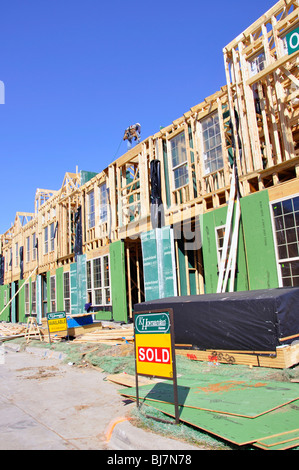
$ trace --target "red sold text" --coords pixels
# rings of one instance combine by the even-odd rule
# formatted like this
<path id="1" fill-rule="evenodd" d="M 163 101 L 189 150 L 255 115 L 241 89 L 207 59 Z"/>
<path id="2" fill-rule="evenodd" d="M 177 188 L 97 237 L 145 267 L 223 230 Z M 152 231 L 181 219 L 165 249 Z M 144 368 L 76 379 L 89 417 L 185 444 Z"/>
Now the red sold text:
<path id="1" fill-rule="evenodd" d="M 169 348 L 157 347 L 138 347 L 138 358 L 139 362 L 157 363 L 166 364 L 170 364 L 170 350 Z"/>

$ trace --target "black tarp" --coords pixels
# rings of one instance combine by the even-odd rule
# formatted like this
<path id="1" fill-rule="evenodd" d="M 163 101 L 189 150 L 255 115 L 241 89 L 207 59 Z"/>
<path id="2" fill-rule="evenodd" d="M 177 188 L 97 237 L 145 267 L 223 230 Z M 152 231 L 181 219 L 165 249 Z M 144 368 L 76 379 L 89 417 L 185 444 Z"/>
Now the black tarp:
<path id="1" fill-rule="evenodd" d="M 175 344 L 191 344 L 194 348 L 203 349 L 213 349 L 265 351 L 275 351 L 277 346 L 291 343 L 297 338 L 283 339 L 290 336 L 299 335 L 299 288 L 279 288 L 273 289 L 191 296 L 175 297 L 144 302 L 134 306 L 134 311 L 137 312 L 167 308 L 172 308 L 174 313 Z"/>

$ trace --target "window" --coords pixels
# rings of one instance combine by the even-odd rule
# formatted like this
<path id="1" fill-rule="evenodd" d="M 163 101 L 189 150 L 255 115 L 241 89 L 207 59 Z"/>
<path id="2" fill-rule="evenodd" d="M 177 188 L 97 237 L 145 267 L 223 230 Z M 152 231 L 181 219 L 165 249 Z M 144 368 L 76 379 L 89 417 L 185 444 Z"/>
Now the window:
<path id="1" fill-rule="evenodd" d="M 70 287 L 70 273 L 68 272 L 64 272 L 64 309 L 67 314 L 70 314 L 71 312 L 71 306 Z"/>
<path id="2" fill-rule="evenodd" d="M 31 304 L 32 308 L 31 310 L 33 315 L 37 314 L 36 313 L 36 281 L 32 281 L 32 286 L 31 284 L 32 291 L 32 295 Z"/>
<path id="3" fill-rule="evenodd" d="M 15 266 L 19 266 L 18 265 L 19 251 L 18 244 L 17 242 L 15 245 Z"/>
<path id="4" fill-rule="evenodd" d="M 250 75 L 251 77 L 262 71 L 265 67 L 266 63 L 265 54 L 266 53 L 262 52 L 249 61 L 250 69 Z"/>
<path id="5" fill-rule="evenodd" d="M 271 204 L 273 217 L 273 228 L 275 235 L 277 260 L 278 264 L 278 270 L 280 286 L 299 286 L 299 196 L 294 197 L 275 202 Z"/>
<path id="6" fill-rule="evenodd" d="M 106 255 L 99 258 L 97 258 L 87 261 L 87 287 L 88 301 L 94 306 L 108 305 L 111 304 L 110 287 L 109 257 L 109 255 Z"/>
<path id="7" fill-rule="evenodd" d="M 56 311 L 56 280 L 55 276 L 51 276 L 50 281 L 50 296 L 51 310 L 52 312 Z"/>
<path id="8" fill-rule="evenodd" d="M 26 261 L 29 262 L 30 260 L 30 237 L 27 237 L 26 240 Z"/>
<path id="9" fill-rule="evenodd" d="M 47 225 L 44 229 L 44 254 L 47 254 L 48 252 L 48 227 Z"/>
<path id="10" fill-rule="evenodd" d="M 223 248 L 224 243 L 225 231 L 225 225 L 221 226 L 215 227 L 216 233 L 217 254 L 218 264 L 218 271 L 220 268 L 220 266 Z M 230 247 L 230 238 L 229 236 L 228 245 L 228 249 L 227 253 L 229 253 Z"/>
<path id="11" fill-rule="evenodd" d="M 188 173 L 187 154 L 185 140 L 185 136 L 184 131 L 170 140 L 170 149 L 171 153 L 172 165 L 174 184 L 175 189 L 177 189 L 188 184 L 189 179 L 188 178 Z"/>
<path id="12" fill-rule="evenodd" d="M 33 233 L 32 238 L 32 260 L 35 260 L 36 258 L 36 251 L 37 253 L 36 244 L 36 233 Z"/>
<path id="13" fill-rule="evenodd" d="M 216 113 L 201 121 L 202 140 L 203 150 L 203 159 L 205 175 L 214 172 L 223 167 L 222 145 L 221 140 L 220 127 L 219 122 L 219 118 L 217 113 Z"/>
<path id="14" fill-rule="evenodd" d="M 12 268 L 12 248 L 10 248 L 9 252 L 10 250 L 9 259 L 9 270 L 13 269 Z"/>
<path id="15" fill-rule="evenodd" d="M 88 193 L 88 228 L 91 228 L 95 226 L 95 206 L 94 195 L 94 191 L 92 191 Z"/>
<path id="16" fill-rule="evenodd" d="M 104 223 L 107 222 L 107 209 L 108 205 L 107 190 L 106 185 L 105 183 L 100 186 L 99 187 L 99 215 L 100 223 Z"/>
<path id="17" fill-rule="evenodd" d="M 51 223 L 50 226 L 50 251 L 54 251 L 54 234 L 55 230 L 54 227 L 54 223 Z"/>
<path id="18" fill-rule="evenodd" d="M 25 315 L 29 315 L 30 313 L 30 300 L 29 283 L 25 284 Z"/>

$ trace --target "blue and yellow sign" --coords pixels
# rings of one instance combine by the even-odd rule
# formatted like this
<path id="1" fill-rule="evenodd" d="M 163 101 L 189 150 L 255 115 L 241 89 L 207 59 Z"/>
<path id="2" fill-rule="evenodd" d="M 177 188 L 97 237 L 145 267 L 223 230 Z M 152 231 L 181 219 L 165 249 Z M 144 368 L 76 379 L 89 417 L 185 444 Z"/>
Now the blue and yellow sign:
<path id="1" fill-rule="evenodd" d="M 62 312 L 55 312 L 47 313 L 47 317 L 49 333 L 64 331 L 68 329 L 66 314 L 63 310 Z"/>

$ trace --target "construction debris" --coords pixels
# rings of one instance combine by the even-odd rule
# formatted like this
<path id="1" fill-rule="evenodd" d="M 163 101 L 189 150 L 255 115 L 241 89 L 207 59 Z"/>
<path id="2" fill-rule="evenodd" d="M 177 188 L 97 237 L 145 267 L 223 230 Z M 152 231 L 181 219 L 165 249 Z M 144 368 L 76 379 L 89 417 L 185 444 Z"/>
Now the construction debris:
<path id="1" fill-rule="evenodd" d="M 80 335 L 74 339 L 75 343 L 93 342 L 94 343 L 106 343 L 112 345 L 112 344 L 127 343 L 133 343 L 134 339 L 133 326 L 128 326 L 121 328 L 100 328 Z"/>
<path id="2" fill-rule="evenodd" d="M 4 341 L 15 338 L 16 337 L 21 337 L 25 336 L 26 329 L 25 325 L 0 322 L 0 341 Z"/>

